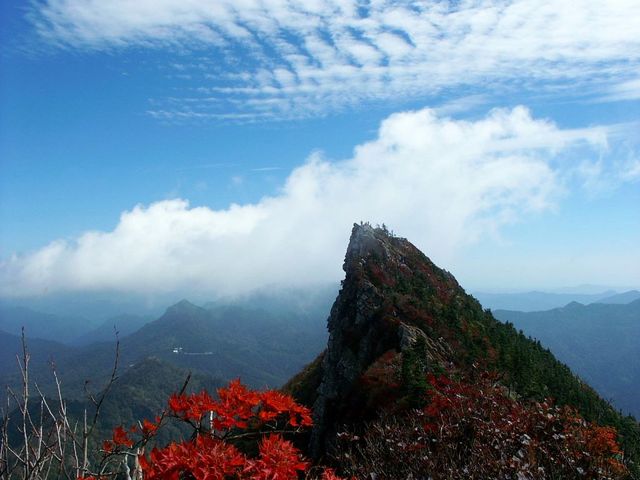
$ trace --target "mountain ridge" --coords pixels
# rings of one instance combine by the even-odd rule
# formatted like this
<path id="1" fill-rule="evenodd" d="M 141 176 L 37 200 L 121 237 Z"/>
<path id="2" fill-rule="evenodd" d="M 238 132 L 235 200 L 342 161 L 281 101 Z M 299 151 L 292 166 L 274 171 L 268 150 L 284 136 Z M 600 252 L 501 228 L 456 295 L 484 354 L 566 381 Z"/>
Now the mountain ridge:
<path id="1" fill-rule="evenodd" d="M 510 326 L 498 321 L 461 287 L 451 274 L 439 268 L 406 239 L 393 236 L 386 229 L 374 228 L 367 224 L 354 224 L 344 263 L 345 277 L 328 319 L 329 340 L 324 355 L 289 382 L 285 389 L 297 398 L 313 405 L 315 424 L 310 441 L 312 455 L 317 458 L 333 454 L 340 430 L 359 427 L 375 417 L 377 409 L 411 404 L 412 381 L 419 385 L 427 372 L 444 372 L 453 378 L 473 378 L 484 371 L 496 376 L 507 391 L 524 404 L 553 397 L 558 405 L 572 405 L 586 418 L 619 428 L 631 457 L 637 460 L 640 451 L 629 439 L 638 438 L 639 427 L 635 420 L 621 417 L 613 408 L 537 342 L 526 337 Z M 413 366 L 405 367 L 410 357 Z"/>

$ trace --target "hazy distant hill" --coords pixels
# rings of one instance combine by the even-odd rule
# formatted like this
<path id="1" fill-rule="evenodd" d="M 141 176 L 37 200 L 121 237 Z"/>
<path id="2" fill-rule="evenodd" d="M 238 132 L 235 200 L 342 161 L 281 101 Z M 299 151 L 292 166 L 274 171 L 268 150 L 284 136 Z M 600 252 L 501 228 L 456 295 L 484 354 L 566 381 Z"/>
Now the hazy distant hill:
<path id="1" fill-rule="evenodd" d="M 40 312 L 46 312 L 61 317 L 78 318 L 87 320 L 90 324 L 85 327 L 87 331 L 98 326 L 106 319 L 124 314 L 130 314 L 144 316 L 148 315 L 154 318 L 160 316 L 167 306 L 180 300 L 185 295 L 175 294 L 170 296 L 119 292 L 90 292 L 83 291 L 79 292 L 57 292 L 29 297 L 12 298 L 0 297 L 0 305 L 24 307 Z M 205 299 L 196 299 L 201 302 Z"/>
<path id="2" fill-rule="evenodd" d="M 562 307 L 572 302 L 578 302 L 584 304 L 588 304 L 601 301 L 606 298 L 610 298 L 617 293 L 610 290 L 595 294 L 569 293 L 552 293 L 536 291 L 517 293 L 494 293 L 474 292 L 473 296 L 481 303 L 484 308 L 489 308 L 493 310 L 512 310 L 525 312 L 547 310 L 554 308 Z"/>
<path id="3" fill-rule="evenodd" d="M 120 339 L 133 333 L 154 319 L 148 316 L 130 315 L 125 314 L 113 317 L 106 320 L 96 328 L 81 335 L 73 340 L 73 345 L 87 345 L 92 343 L 114 341 L 116 337 L 116 331 Z"/>
<path id="4" fill-rule="evenodd" d="M 640 299 L 640 291 L 636 290 L 632 290 L 622 293 L 613 295 L 599 300 L 595 303 L 614 304 L 627 304 L 639 299 Z"/>
<path id="5" fill-rule="evenodd" d="M 99 292 L 101 293 L 61 293 L 16 299 L 0 298 L 0 330 L 19 336 L 24 325 L 28 338 L 41 338 L 74 345 L 82 345 L 115 340 L 114 325 L 122 338 L 134 332 L 147 323 L 162 316 L 168 306 L 177 303 L 183 298 L 174 294 L 169 297 L 135 295 L 137 294 Z M 338 284 L 329 283 L 300 288 L 261 289 L 241 296 L 218 298 L 212 302 L 210 298 L 188 298 L 191 302 L 209 309 L 232 306 L 257 310 L 265 310 L 273 314 L 285 312 L 295 314 L 298 320 L 312 319 L 316 322 L 319 318 L 324 320 L 339 288 Z"/>
<path id="6" fill-rule="evenodd" d="M 146 325 L 122 341 L 122 353 L 127 358 L 153 355 L 179 366 L 201 370 L 222 378 L 242 377 L 245 382 L 258 386 L 268 385 L 275 386 L 282 384 L 301 366 L 313 359 L 322 348 L 326 339 L 324 323 L 319 317 L 315 323 L 286 312 L 275 314 L 262 310 L 230 306 L 215 307 L 207 309 L 183 301 L 167 309 L 164 315 L 157 320 Z"/>
<path id="7" fill-rule="evenodd" d="M 15 335 L 20 335 L 23 326 L 28 337 L 57 341 L 57 342 L 68 343 L 97 325 L 91 322 L 86 319 L 77 317 L 56 315 L 33 310 L 27 307 L 15 306 L 0 304 L 0 329 L 8 333 Z"/>
<path id="8" fill-rule="evenodd" d="M 60 363 L 68 364 L 71 358 L 77 357 L 79 350 L 57 342 L 33 338 L 27 338 L 27 347 L 30 358 L 30 378 L 37 383 L 45 388 L 50 387 L 49 391 L 53 391 L 53 379 L 51 371 L 53 361 L 57 367 Z M 17 356 L 22 360 L 22 342 L 21 337 L 0 331 L 0 388 L 9 385 L 15 386 L 21 384 L 21 379 L 17 363 Z"/>
<path id="9" fill-rule="evenodd" d="M 494 310 L 494 316 L 505 322 L 510 322 L 527 334 L 538 339 L 558 357 L 600 392 L 602 396 L 611 400 L 618 407 L 640 418 L 640 335 L 640 299 L 627 304 L 612 304 L 596 303 L 586 306 L 575 302 L 561 308 L 537 312 L 525 312 Z"/>

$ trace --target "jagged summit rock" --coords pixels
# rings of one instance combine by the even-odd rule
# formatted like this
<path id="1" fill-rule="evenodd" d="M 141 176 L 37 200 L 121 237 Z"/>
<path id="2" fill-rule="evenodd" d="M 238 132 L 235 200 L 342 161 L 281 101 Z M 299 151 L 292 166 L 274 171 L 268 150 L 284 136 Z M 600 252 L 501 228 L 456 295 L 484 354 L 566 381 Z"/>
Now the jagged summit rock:
<path id="1" fill-rule="evenodd" d="M 414 343 L 419 336 L 430 344 L 432 354 L 444 359 L 447 347 L 444 343 L 431 340 L 418 325 L 431 322 L 430 312 L 450 303 L 459 293 L 464 293 L 452 275 L 438 268 L 412 244 L 404 238 L 395 237 L 384 228 L 375 228 L 368 224 L 354 224 L 343 267 L 346 275 L 340 292 L 331 310 L 328 322 L 330 336 L 322 366 L 323 374 L 314 408 L 316 426 L 312 434 L 312 451 L 316 456 L 323 450 L 325 439 L 332 436 L 336 427 L 355 411 L 360 410 L 363 399 L 358 389 L 358 379 L 380 356 L 389 351 L 401 351 Z M 412 281 L 416 281 L 424 300 L 434 297 L 431 307 L 421 311 L 395 296 L 405 294 L 414 295 Z"/>

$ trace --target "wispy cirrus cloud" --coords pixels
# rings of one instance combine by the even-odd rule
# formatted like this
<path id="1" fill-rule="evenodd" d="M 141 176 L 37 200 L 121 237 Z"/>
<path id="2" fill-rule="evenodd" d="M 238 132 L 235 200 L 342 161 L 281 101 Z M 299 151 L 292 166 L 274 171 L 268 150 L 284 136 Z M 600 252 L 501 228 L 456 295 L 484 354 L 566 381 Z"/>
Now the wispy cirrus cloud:
<path id="1" fill-rule="evenodd" d="M 531 215 L 554 207 L 578 169 L 584 153 L 596 158 L 610 146 L 608 128 L 562 129 L 549 120 L 534 118 L 524 106 L 510 109 L 497 109 L 474 121 L 451 119 L 429 109 L 396 113 L 383 121 L 375 138 L 356 147 L 351 158 L 332 162 L 315 153 L 290 173 L 278 193 L 254 203 L 236 204 L 217 210 L 204 206 L 191 207 L 184 199 L 165 200 L 123 212 L 116 226 L 111 231 L 89 231 L 71 240 L 57 240 L 36 251 L 0 261 L 0 295 L 31 295 L 45 292 L 100 290 L 156 293 L 182 291 L 216 294 L 238 294 L 269 285 L 294 286 L 340 280 L 343 255 L 352 222 L 362 219 L 387 224 L 416 243 L 437 262 L 465 274 L 459 255 L 471 244 Z M 507 267 L 492 257 L 492 267 L 484 271 L 490 283 L 492 270 Z M 559 259 L 549 275 L 571 269 Z M 516 267 L 508 261 L 514 284 L 521 280 Z M 589 274 L 598 279 L 599 272 L 596 268 Z"/>
<path id="2" fill-rule="evenodd" d="M 137 0 L 37 0 L 31 17 L 41 35 L 64 47 L 101 50 L 137 46 L 148 48 L 186 47 L 198 52 L 199 60 L 175 64 L 172 70 L 190 85 L 183 92 L 185 101 L 151 109 L 150 114 L 161 119 L 229 120 L 246 121 L 321 115 L 363 103 L 422 97 L 457 87 L 473 87 L 483 91 L 504 88 L 529 91 L 550 86 L 576 92 L 576 85 L 587 84 L 601 93 L 617 85 L 637 91 L 633 83 L 640 64 L 640 36 L 636 33 L 640 20 L 640 3 L 634 0 L 582 0 L 571 2 L 528 0 L 401 1 L 383 0 Z"/>
<path id="3" fill-rule="evenodd" d="M 609 89 L 599 100 L 602 101 L 635 100 L 640 99 L 640 77 L 638 78 L 634 78 L 612 85 Z"/>
<path id="4" fill-rule="evenodd" d="M 640 150 L 640 141 L 638 137 L 640 130 L 640 122 L 632 122 L 607 126 L 607 143 L 599 156 L 586 156 L 573 172 L 584 188 L 592 197 L 610 193 L 622 185 L 628 183 L 640 183 L 640 158 L 638 154 Z"/>

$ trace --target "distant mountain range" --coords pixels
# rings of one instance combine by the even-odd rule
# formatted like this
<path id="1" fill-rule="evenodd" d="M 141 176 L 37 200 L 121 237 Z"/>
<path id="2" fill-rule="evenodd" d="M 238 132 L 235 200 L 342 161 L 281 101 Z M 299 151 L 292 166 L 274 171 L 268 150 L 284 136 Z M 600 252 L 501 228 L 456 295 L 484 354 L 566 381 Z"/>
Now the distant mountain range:
<path id="1" fill-rule="evenodd" d="M 0 330 L 10 334 L 19 335 L 23 326 L 27 335 L 34 338 L 56 341 L 62 343 L 71 343 L 79 336 L 96 327 L 97 323 L 91 322 L 84 318 L 69 316 L 64 316 L 41 312 L 25 307 L 0 304 Z"/>
<path id="2" fill-rule="evenodd" d="M 240 378 L 246 384 L 256 387 L 279 387 L 321 351 L 327 340 L 326 317 L 333 295 L 322 295 L 307 299 L 299 298 L 299 302 L 288 308 L 282 300 L 264 297 L 264 308 L 260 308 L 257 297 L 252 303 L 239 301 L 232 305 L 208 304 L 206 308 L 197 306 L 185 300 L 169 307 L 161 317 L 151 321 L 137 315 L 112 319 L 88 333 L 76 338 L 77 331 L 65 336 L 69 344 L 27 337 L 27 346 L 30 357 L 30 377 L 47 396 L 55 397 L 55 384 L 51 370 L 54 366 L 62 382 L 62 389 L 72 414 L 79 418 L 85 405 L 85 388 L 97 395 L 104 388 L 115 360 L 114 322 L 120 333 L 118 380 L 107 398 L 100 419 L 98 438 L 108 438 L 110 429 L 116 425 L 150 417 L 162 409 L 169 394 L 179 389 L 188 373 L 192 371 L 192 389 L 207 387 L 211 391 L 231 379 Z M 20 336 L 0 331 L 0 385 L 20 386 L 21 379 L 16 360 L 22 349 Z M 28 314 L 37 320 L 57 320 L 59 317 Z M 137 322 L 145 324 L 132 333 L 127 333 Z M 125 328 L 117 327 L 119 320 Z M 51 331 L 40 328 L 39 333 Z M 92 340 L 109 340 L 88 343 Z"/>
<path id="3" fill-rule="evenodd" d="M 535 312 L 524 312 L 504 310 L 492 310 L 495 317 L 505 322 L 509 322 L 526 334 L 537 339 L 590 384 L 604 397 L 611 400 L 615 406 L 640 418 L 640 292 L 632 291 L 606 298 L 588 305 L 573 302 L 561 308 Z M 621 303 L 629 299 L 636 299 L 628 303 Z"/>
<path id="4" fill-rule="evenodd" d="M 129 316 L 107 320 L 104 324 L 81 336 L 67 334 L 68 344 L 28 336 L 30 329 L 26 327 L 28 347 L 32 355 L 32 375 L 46 391 L 53 388 L 49 363 L 53 360 L 70 396 L 80 396 L 86 379 L 90 379 L 96 384 L 106 377 L 114 361 L 115 341 L 115 330 L 119 330 L 120 346 L 119 361 L 124 370 L 150 356 L 180 368 L 201 371 L 222 379 L 241 377 L 245 383 L 258 387 L 281 385 L 302 366 L 312 360 L 321 350 L 326 340 L 326 315 L 333 295 L 328 293 L 289 308 L 280 300 L 265 301 L 265 308 L 258 308 L 257 300 L 247 306 L 241 302 L 231 305 L 208 304 L 205 309 L 184 300 L 171 307 L 158 319 L 150 322 L 145 317 Z M 15 328 L 12 333 L 3 332 L 0 336 L 0 383 L 16 384 L 17 378 L 15 355 L 20 353 L 20 339 Z M 34 316 L 38 320 L 60 320 L 55 316 Z M 35 329 L 32 322 L 31 327 L 40 334 L 55 331 L 42 328 Z M 133 328 L 140 325 L 138 329 L 130 333 Z"/>
<path id="5" fill-rule="evenodd" d="M 179 366 L 204 371 L 221 378 L 242 377 L 243 381 L 254 386 L 277 386 L 283 383 L 301 366 L 313 359 L 321 349 L 326 337 L 323 317 L 304 318 L 289 312 L 272 313 L 268 311 L 235 306 L 204 308 L 183 301 L 167 309 L 163 316 L 122 340 L 122 351 L 125 358 L 138 358 L 152 355 Z"/>
<path id="6" fill-rule="evenodd" d="M 114 341 L 117 335 L 122 338 L 135 332 L 154 319 L 153 317 L 136 315 L 123 314 L 108 319 L 95 328 L 74 338 L 71 343 L 75 345 L 88 345 L 92 343 Z"/>
<path id="7" fill-rule="evenodd" d="M 611 290 L 607 290 L 599 293 L 553 293 L 537 291 L 514 293 L 497 293 L 475 292 L 473 294 L 476 299 L 482 304 L 484 308 L 489 308 L 493 310 L 511 310 L 527 312 L 547 310 L 564 306 L 572 302 L 576 302 L 584 304 L 599 303 L 605 303 L 609 304 L 618 303 L 628 303 L 633 300 L 640 298 L 640 291 L 636 290 L 632 290 L 621 293 Z"/>
<path id="8" fill-rule="evenodd" d="M 0 331 L 19 336 L 23 327 L 28 338 L 49 340 L 75 346 L 87 345 L 94 342 L 114 341 L 116 331 L 121 338 L 133 333 L 146 324 L 160 317 L 168 305 L 180 302 L 180 298 L 172 302 L 165 303 L 163 309 L 158 306 L 160 300 L 155 297 L 148 298 L 124 294 L 85 294 L 54 294 L 42 297 L 14 299 L 0 298 Z M 207 309 L 228 306 L 234 306 L 255 310 L 264 310 L 276 315 L 282 312 L 294 313 L 299 317 L 326 317 L 327 311 L 339 288 L 338 284 L 320 284 L 312 288 L 262 289 L 240 297 L 221 297 L 214 301 L 190 298 L 190 301 Z"/>
<path id="9" fill-rule="evenodd" d="M 632 290 L 617 294 L 601 299 L 593 303 L 612 304 L 627 304 L 639 299 L 640 299 L 640 291 L 636 290 Z"/>

